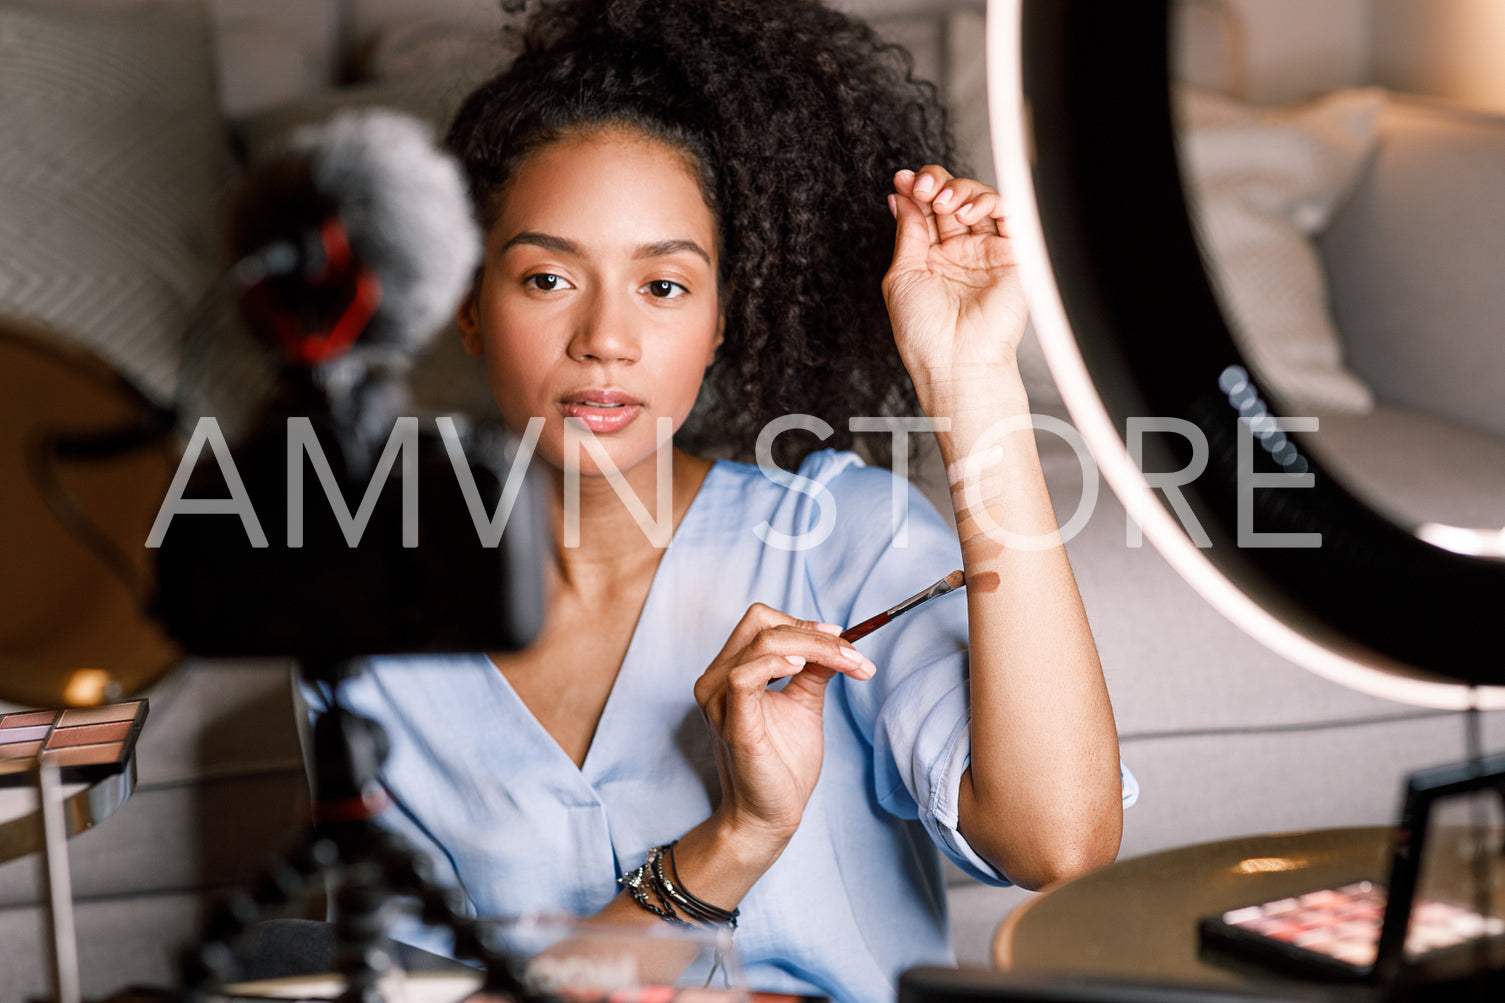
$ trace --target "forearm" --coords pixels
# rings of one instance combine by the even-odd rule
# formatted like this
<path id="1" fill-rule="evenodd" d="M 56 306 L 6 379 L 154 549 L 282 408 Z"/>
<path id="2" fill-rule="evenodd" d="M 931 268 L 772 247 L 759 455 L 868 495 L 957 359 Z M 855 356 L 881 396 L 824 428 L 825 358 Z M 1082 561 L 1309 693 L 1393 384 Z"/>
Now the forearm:
<path id="1" fill-rule="evenodd" d="M 675 845 L 674 862 L 681 883 L 699 899 L 728 911 L 736 909 L 755 883 L 777 858 L 788 840 L 768 835 L 735 831 L 716 814 L 682 836 Z M 642 940 L 631 945 L 639 967 L 639 978 L 646 984 L 673 984 L 699 953 L 699 947 L 667 939 L 658 941 Z M 624 889 L 591 918 L 589 922 L 624 929 L 665 926 L 669 921 L 640 906 L 629 889 Z M 547 953 L 576 955 L 591 949 L 592 940 L 573 940 L 550 949 Z M 620 951 L 624 945 L 610 940 L 608 950 Z M 650 891 L 649 901 L 659 904 Z"/>
<path id="2" fill-rule="evenodd" d="M 1015 366 L 1007 364 L 916 380 L 927 415 L 950 418 L 950 428 L 937 437 L 950 472 L 969 474 L 952 492 L 967 582 L 971 692 L 971 763 L 960 792 L 960 828 L 969 842 L 1016 883 L 1032 887 L 1106 863 L 1117 853 L 1122 817 L 1116 729 L 1093 638 L 1057 526 L 1028 418 L 1029 403 Z M 990 435 L 996 423 L 1014 418 L 1016 431 Z"/>

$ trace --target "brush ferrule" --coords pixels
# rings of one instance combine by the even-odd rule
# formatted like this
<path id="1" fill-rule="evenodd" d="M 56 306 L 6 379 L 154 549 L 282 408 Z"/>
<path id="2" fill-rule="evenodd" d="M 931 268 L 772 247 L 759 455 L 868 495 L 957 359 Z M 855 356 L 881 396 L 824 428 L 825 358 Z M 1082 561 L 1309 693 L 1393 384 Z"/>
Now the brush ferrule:
<path id="1" fill-rule="evenodd" d="M 953 591 L 952 587 L 946 580 L 942 579 L 929 588 L 913 596 L 888 610 L 887 614 L 891 617 L 897 616 L 929 600 Z"/>

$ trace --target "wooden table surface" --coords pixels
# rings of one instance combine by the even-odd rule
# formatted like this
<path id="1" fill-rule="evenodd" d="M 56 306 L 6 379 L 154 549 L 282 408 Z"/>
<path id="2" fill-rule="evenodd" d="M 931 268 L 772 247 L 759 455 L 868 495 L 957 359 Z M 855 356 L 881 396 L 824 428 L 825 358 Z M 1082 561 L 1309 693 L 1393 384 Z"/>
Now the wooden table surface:
<path id="1" fill-rule="evenodd" d="M 1198 958 L 1197 921 L 1201 916 L 1363 879 L 1384 881 L 1388 874 L 1392 830 L 1387 826 L 1309 831 L 1244 837 L 1179 848 L 1124 860 L 1076 880 L 1059 883 L 1008 915 L 994 939 L 994 959 L 999 968 L 1024 973 L 1130 978 L 1211 986 L 1246 986 L 1265 977 L 1241 973 Z"/>

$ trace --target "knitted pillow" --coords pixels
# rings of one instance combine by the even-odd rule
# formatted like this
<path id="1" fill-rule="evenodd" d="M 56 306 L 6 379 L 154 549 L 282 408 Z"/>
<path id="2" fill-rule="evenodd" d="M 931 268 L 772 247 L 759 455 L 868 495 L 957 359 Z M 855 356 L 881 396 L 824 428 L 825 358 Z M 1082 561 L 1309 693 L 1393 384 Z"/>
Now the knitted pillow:
<path id="1" fill-rule="evenodd" d="M 180 342 L 189 314 L 220 269 L 215 226 L 231 174 L 228 146 L 216 104 L 212 43 L 202 3 L 153 4 L 121 11 L 0 9 L 0 180 L 0 312 L 40 321 L 97 351 L 153 397 L 170 398 L 176 387 Z"/>

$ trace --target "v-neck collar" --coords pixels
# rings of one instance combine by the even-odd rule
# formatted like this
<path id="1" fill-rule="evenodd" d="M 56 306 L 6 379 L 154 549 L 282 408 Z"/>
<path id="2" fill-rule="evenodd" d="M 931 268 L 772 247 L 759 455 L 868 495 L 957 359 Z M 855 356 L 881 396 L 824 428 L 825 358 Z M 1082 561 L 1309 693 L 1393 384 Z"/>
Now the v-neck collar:
<path id="1" fill-rule="evenodd" d="M 634 671 L 641 626 L 652 621 L 651 612 L 676 549 L 675 544 L 695 529 L 703 500 L 723 461 L 715 460 L 711 465 L 694 497 L 690 502 L 654 569 L 647 592 L 621 664 L 614 678 L 582 764 L 579 768 L 518 695 L 503 672 L 485 655 L 481 656 L 491 672 L 510 710 L 536 742 L 548 746 L 550 759 L 558 768 L 556 774 L 561 777 L 569 776 L 572 783 L 583 783 L 592 790 L 608 765 L 600 761 L 606 754 L 598 751 L 603 742 L 611 744 L 616 718 L 627 712 L 620 707 L 631 698 L 621 695 L 636 685 L 641 670 Z"/>

